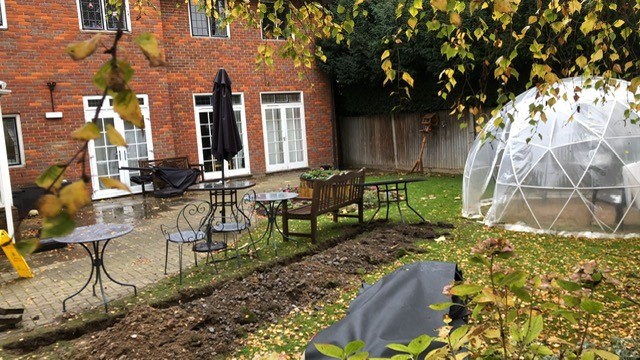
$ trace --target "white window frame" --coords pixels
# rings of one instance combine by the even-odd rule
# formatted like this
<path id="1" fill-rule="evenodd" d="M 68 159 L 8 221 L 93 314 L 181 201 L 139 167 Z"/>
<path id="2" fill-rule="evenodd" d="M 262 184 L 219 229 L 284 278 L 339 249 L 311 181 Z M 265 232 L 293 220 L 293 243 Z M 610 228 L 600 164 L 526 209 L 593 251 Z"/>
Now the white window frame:
<path id="1" fill-rule="evenodd" d="M 285 39 L 285 35 L 277 37 L 271 37 L 269 38 L 265 37 L 264 28 L 263 24 L 264 18 L 263 18 L 260 23 L 261 37 L 262 40 L 266 40 L 268 41 L 272 40 L 277 41 L 284 41 Z M 260 0 L 259 2 L 261 3 L 274 5 L 275 1 L 276 0 Z M 287 13 L 290 13 L 290 9 L 288 7 L 288 1 L 285 1 L 284 5 L 286 8 L 285 13 L 284 11 L 283 14 L 286 18 Z M 265 16 L 266 18 L 266 13 Z"/>
<path id="2" fill-rule="evenodd" d="M 9 164 L 9 167 L 25 167 L 25 158 L 24 143 L 22 134 L 20 114 L 2 114 L 2 122 L 6 118 L 16 118 L 16 135 L 18 139 L 18 143 L 20 162 L 17 164 Z M 5 141 L 6 143 L 6 138 Z"/>
<path id="3" fill-rule="evenodd" d="M 7 24 L 6 11 L 5 2 L 4 0 L 0 0 L 0 17 L 2 21 L 2 24 L 0 25 L 0 29 L 8 29 Z"/>
<path id="4" fill-rule="evenodd" d="M 111 30 L 107 29 L 107 25 L 106 12 L 104 6 L 110 0 L 94 0 L 99 1 L 103 11 L 102 12 L 104 17 L 103 22 L 103 29 L 84 29 L 83 26 L 81 4 L 80 5 L 81 0 L 76 0 L 77 11 L 78 15 L 78 21 L 80 30 L 84 32 L 114 32 L 117 30 Z M 128 0 L 124 0 L 125 11 L 124 11 L 126 19 L 124 23 L 127 28 L 122 30 L 127 33 L 131 32 L 131 18 L 130 16 Z"/>
<path id="5" fill-rule="evenodd" d="M 101 190 L 97 183 L 98 171 L 96 161 L 96 154 L 94 144 L 92 139 L 88 149 L 89 157 L 89 163 L 91 175 L 91 183 L 93 187 L 92 199 L 95 200 L 109 198 L 116 196 L 129 195 L 128 191 L 117 189 L 111 189 Z M 150 118 L 151 114 L 150 111 L 149 96 L 146 94 L 136 94 L 138 101 L 143 101 L 140 105 L 141 110 L 144 120 L 147 143 L 147 155 L 149 160 L 154 160 L 154 150 L 152 130 Z M 91 122 L 94 118 L 97 105 L 90 105 L 89 101 L 101 100 L 103 96 L 83 96 L 83 101 L 84 117 L 85 123 Z M 115 111 L 112 104 L 113 100 L 112 96 L 107 96 L 101 104 L 100 113 L 100 117 L 117 117 L 124 121 Z M 137 191 L 142 189 L 140 185 L 130 185 L 131 190 Z M 149 189 L 150 185 L 146 188 Z"/>
<path id="6" fill-rule="evenodd" d="M 193 0 L 189 0 L 187 5 L 188 11 L 189 21 L 189 25 L 191 37 L 196 38 L 224 39 L 230 39 L 230 27 L 228 23 L 226 26 L 226 35 L 222 36 L 218 35 L 211 35 L 211 21 L 215 21 L 215 19 L 207 16 L 209 34 L 205 36 L 206 35 L 194 35 L 193 28 L 191 6 L 193 5 L 191 4 Z M 219 0 L 224 2 L 224 8 L 226 11 L 227 4 L 226 0 Z M 211 0 L 215 2 L 217 0 Z M 199 0 L 200 2 L 204 0 Z"/>
<path id="7" fill-rule="evenodd" d="M 308 167 L 309 159 L 309 151 L 307 143 L 307 137 L 305 112 L 304 91 L 268 91 L 268 92 L 259 92 L 260 100 L 262 129 L 263 133 L 264 154 L 265 168 L 267 173 L 273 172 L 290 170 Z M 288 155 L 286 155 L 287 161 L 282 165 L 270 165 L 269 162 L 268 136 L 267 132 L 266 113 L 266 109 L 278 108 L 282 109 L 288 107 L 299 106 L 300 110 L 301 127 L 304 156 L 304 161 L 296 163 L 296 166 L 290 166 L 291 163 L 288 159 Z M 298 93 L 300 96 L 300 101 L 294 103 L 290 102 L 284 103 L 268 104 L 264 104 L 262 100 L 263 95 L 291 94 L 289 93 Z"/>
<path id="8" fill-rule="evenodd" d="M 245 97 L 243 92 L 233 92 L 231 96 L 240 95 L 241 103 L 233 106 L 234 111 L 239 110 L 244 121 L 241 121 L 242 127 L 242 138 L 245 163 L 245 167 L 243 170 L 236 173 L 232 170 L 225 171 L 225 176 L 238 176 L 251 174 L 250 159 L 250 152 L 248 147 L 249 143 L 248 136 L 248 127 L 246 113 L 246 106 Z M 194 93 L 193 96 L 194 120 L 194 124 L 196 131 L 198 154 L 199 163 L 204 164 L 204 160 L 202 156 L 203 151 L 202 147 L 200 126 L 199 121 L 199 114 L 201 111 L 208 112 L 213 112 L 213 105 L 196 105 L 196 97 L 201 96 L 212 96 L 212 93 Z M 204 180 L 211 180 L 216 178 L 211 176 L 210 173 L 204 173 Z M 214 169 L 213 173 L 217 172 Z"/>

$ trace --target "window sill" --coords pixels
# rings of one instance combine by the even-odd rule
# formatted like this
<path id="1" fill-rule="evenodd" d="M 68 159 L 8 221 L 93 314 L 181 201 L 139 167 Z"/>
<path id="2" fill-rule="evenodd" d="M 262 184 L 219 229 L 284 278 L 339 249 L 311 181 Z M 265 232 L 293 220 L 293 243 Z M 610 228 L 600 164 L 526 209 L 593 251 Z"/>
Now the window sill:
<path id="1" fill-rule="evenodd" d="M 222 40 L 226 40 L 230 39 L 230 36 L 207 36 L 193 35 L 192 33 L 191 37 L 197 39 L 213 39 Z"/>
<path id="2" fill-rule="evenodd" d="M 98 30 L 84 29 L 80 29 L 80 32 L 83 33 L 92 33 L 94 34 L 99 33 L 110 34 L 114 34 L 118 31 L 114 30 Z M 123 30 L 123 33 L 126 34 L 131 34 L 131 30 Z"/>

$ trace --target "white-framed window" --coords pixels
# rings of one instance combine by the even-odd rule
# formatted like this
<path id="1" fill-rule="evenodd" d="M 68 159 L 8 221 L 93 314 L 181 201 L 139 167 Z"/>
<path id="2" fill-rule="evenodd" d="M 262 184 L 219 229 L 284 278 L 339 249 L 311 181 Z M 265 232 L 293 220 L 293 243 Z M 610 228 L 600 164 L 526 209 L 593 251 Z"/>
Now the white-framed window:
<path id="1" fill-rule="evenodd" d="M 3 115 L 2 117 L 8 162 L 9 166 L 20 166 L 24 165 L 24 152 L 22 135 L 21 130 L 20 115 Z"/>
<path id="2" fill-rule="evenodd" d="M 7 27 L 7 22 L 6 15 L 5 4 L 4 0 L 0 0 L 0 29 L 6 29 Z"/>
<path id="3" fill-rule="evenodd" d="M 77 4 L 79 15 L 80 28 L 83 30 L 96 31 L 116 31 L 118 26 L 118 11 L 114 5 L 111 5 L 109 0 L 77 0 Z M 124 0 L 124 19 L 122 19 L 122 29 L 126 31 L 130 30 L 130 19 L 128 6 L 128 2 Z"/>
<path id="4" fill-rule="evenodd" d="M 228 26 L 219 26 L 223 23 L 222 18 L 225 16 L 226 0 L 213 0 L 216 6 L 216 10 L 220 16 L 220 20 L 216 20 L 213 16 L 210 17 L 206 15 L 205 11 L 202 7 L 204 4 L 204 0 L 199 0 L 196 5 L 193 0 L 189 0 L 189 11 L 191 31 L 192 36 L 199 37 L 208 37 L 225 38 L 229 37 L 229 31 Z"/>
<path id="5" fill-rule="evenodd" d="M 302 168 L 308 166 L 303 93 L 299 92 L 280 92 L 278 93 L 261 93 L 261 101 L 266 168 L 267 172 Z"/>
<path id="6" fill-rule="evenodd" d="M 262 35 L 262 39 L 273 39 L 277 40 L 284 39 L 286 26 L 290 17 L 290 12 L 288 6 L 288 2 L 284 3 L 283 7 L 276 11 L 275 6 L 275 1 L 261 1 L 266 7 L 265 15 L 261 23 Z"/>

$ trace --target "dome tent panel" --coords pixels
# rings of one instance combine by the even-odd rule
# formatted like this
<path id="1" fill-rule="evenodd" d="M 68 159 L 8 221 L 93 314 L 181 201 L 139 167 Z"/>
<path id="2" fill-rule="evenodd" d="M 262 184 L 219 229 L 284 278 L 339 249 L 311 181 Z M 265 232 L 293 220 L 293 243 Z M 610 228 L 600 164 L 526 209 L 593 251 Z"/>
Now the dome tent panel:
<path id="1" fill-rule="evenodd" d="M 482 201 L 490 199 L 493 195 L 493 190 L 497 168 L 495 162 L 502 156 L 497 156 L 504 150 L 504 137 L 506 133 L 505 129 L 498 127 L 492 123 L 487 125 L 486 130 L 493 136 L 485 141 L 475 141 L 472 145 L 470 152 L 474 156 L 468 157 L 467 161 L 471 160 L 472 164 L 465 167 L 463 175 L 463 216 L 468 217 L 476 217 L 482 215 L 481 208 Z"/>
<path id="2" fill-rule="evenodd" d="M 517 223 L 522 226 L 526 226 L 539 227 L 538 222 L 524 198 L 520 188 L 516 186 L 508 186 L 497 184 L 494 193 L 494 204 L 499 204 L 499 206 L 491 206 L 486 215 L 485 221 L 488 225 L 505 224 L 512 224 Z"/>
<path id="3" fill-rule="evenodd" d="M 501 143 L 489 150 L 483 149 L 488 143 L 477 137 L 466 163 L 463 184 L 463 215 L 479 215 L 488 207 L 484 222 L 489 225 L 502 225 L 508 228 L 520 228 L 534 231 L 602 236 L 626 236 L 632 233 L 640 234 L 640 168 L 640 125 L 635 124 L 639 119 L 637 111 L 631 111 L 628 101 L 634 97 L 628 90 L 628 82 L 611 80 L 605 90 L 589 86 L 597 81 L 571 78 L 554 84 L 554 102 L 534 88 L 522 93 L 500 111 L 499 115 L 489 120 L 484 132 L 490 132 L 500 120 L 505 122 L 505 130 L 500 135 Z M 534 114 L 530 109 L 543 109 L 541 113 Z M 476 159 L 479 154 L 483 156 L 482 160 Z M 638 164 L 637 170 L 631 164 Z"/>
<path id="4" fill-rule="evenodd" d="M 605 134 L 606 139 L 628 136 L 632 136 L 637 135 L 636 131 L 638 119 L 638 113 L 631 113 L 629 117 L 625 119 L 625 112 L 630 108 L 617 102 L 616 105 L 612 112 L 612 117 L 607 127 Z"/>
<path id="5" fill-rule="evenodd" d="M 535 163 L 526 178 L 522 181 L 521 185 L 524 187 L 561 188 L 573 188 L 574 186 L 563 167 L 559 163 L 551 151 L 547 151 L 536 164 Z"/>
<path id="6" fill-rule="evenodd" d="M 593 131 L 592 129 L 588 128 L 574 116 L 574 119 L 567 123 L 561 124 L 554 127 L 554 131 L 550 145 L 552 148 L 581 142 L 599 140 L 602 136 Z"/>
<path id="7" fill-rule="evenodd" d="M 579 191 L 572 191 L 566 202 L 564 207 L 557 212 L 557 216 L 553 224 L 549 226 L 548 230 L 559 231 L 570 231 L 574 232 L 587 231 L 592 231 L 609 233 L 613 231 L 617 225 L 614 220 L 613 216 L 601 219 L 598 219 L 590 206 L 589 200 L 582 195 Z"/>
<path id="8" fill-rule="evenodd" d="M 594 141 L 588 141 L 569 144 L 565 146 L 557 147 L 550 150 L 555 159 L 556 159 L 567 175 L 573 185 L 580 183 L 585 175 L 588 166 L 591 162 L 595 154 L 594 149 L 597 149 L 601 141 L 599 139 Z"/>
<path id="9" fill-rule="evenodd" d="M 627 137 L 613 138 L 606 139 L 606 142 L 620 158 L 624 164 L 631 164 L 640 161 L 640 143 L 635 136 L 631 136 Z"/>

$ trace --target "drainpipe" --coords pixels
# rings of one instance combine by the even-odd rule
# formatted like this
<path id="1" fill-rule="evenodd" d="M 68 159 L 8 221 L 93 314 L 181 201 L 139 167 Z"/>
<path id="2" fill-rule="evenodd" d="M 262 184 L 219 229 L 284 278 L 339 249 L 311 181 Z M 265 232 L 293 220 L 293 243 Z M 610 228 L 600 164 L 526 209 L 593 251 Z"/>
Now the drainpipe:
<path id="1" fill-rule="evenodd" d="M 2 199 L 2 204 L 4 207 L 6 216 L 7 232 L 12 239 L 15 231 L 14 230 L 12 211 L 13 202 L 11 184 L 9 170 L 4 133 L 4 129 L 2 120 L 2 110 L 0 105 L 0 192 Z M 0 99 L 3 95 L 7 95 L 11 93 L 11 91 L 6 89 L 6 83 L 0 81 Z"/>

